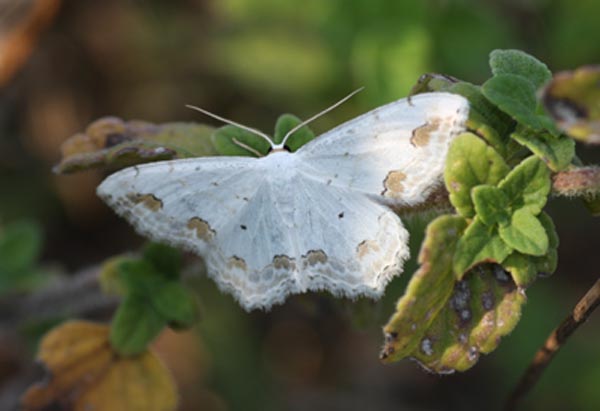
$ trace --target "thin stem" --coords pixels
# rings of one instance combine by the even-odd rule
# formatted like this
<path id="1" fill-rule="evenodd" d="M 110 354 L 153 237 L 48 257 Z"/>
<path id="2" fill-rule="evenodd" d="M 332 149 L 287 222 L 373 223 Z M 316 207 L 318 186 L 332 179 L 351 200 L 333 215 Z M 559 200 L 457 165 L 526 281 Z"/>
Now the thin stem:
<path id="1" fill-rule="evenodd" d="M 37 323 L 58 318 L 69 317 L 91 318 L 108 317 L 118 305 L 120 298 L 116 296 L 103 293 L 98 282 L 98 277 L 101 270 L 100 266 L 92 266 L 58 281 L 29 295 L 21 295 L 5 296 L 0 299 L 0 329 L 8 329 L 17 330 L 25 324 L 32 323 Z"/>
<path id="2" fill-rule="evenodd" d="M 516 410 L 519 404 L 528 392 L 533 388 L 540 378 L 543 372 L 559 350 L 578 327 L 585 322 L 594 309 L 600 305 L 600 278 L 594 284 L 577 304 L 570 315 L 552 332 L 542 347 L 538 350 L 529 366 L 521 378 L 508 399 L 505 410 Z"/>
<path id="3" fill-rule="evenodd" d="M 590 167 L 579 167 L 559 172 L 553 175 L 552 188 L 554 194 L 569 197 L 588 197 L 596 194 L 600 194 L 600 167 L 588 166 Z"/>

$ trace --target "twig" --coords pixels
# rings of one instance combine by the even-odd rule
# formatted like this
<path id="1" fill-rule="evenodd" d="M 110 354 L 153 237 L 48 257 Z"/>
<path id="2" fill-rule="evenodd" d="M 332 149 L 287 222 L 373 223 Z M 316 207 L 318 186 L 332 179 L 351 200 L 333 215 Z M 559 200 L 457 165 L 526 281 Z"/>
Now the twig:
<path id="1" fill-rule="evenodd" d="M 546 341 L 542 348 L 538 350 L 529 366 L 508 399 L 505 410 L 515 410 L 521 401 L 525 396 L 535 385 L 543 372 L 553 358 L 569 337 L 580 325 L 584 323 L 593 310 L 600 305 L 600 280 L 599 278 L 574 308 L 572 313 L 553 331 Z"/>
<path id="2" fill-rule="evenodd" d="M 589 197 L 600 193 L 600 167 L 589 166 L 587 167 L 579 167 L 559 172 L 553 175 L 552 184 L 553 193 L 556 195 L 570 197 Z"/>
<path id="3" fill-rule="evenodd" d="M 98 277 L 100 270 L 100 266 L 92 266 L 68 277 L 62 278 L 45 288 L 41 289 L 30 295 L 17 295 L 0 298 L 0 330 L 16 330 L 21 326 L 31 321 L 41 321 L 50 319 L 76 317 L 89 319 L 108 318 L 118 305 L 120 299 L 116 296 L 108 295 L 101 291 L 98 281 Z"/>

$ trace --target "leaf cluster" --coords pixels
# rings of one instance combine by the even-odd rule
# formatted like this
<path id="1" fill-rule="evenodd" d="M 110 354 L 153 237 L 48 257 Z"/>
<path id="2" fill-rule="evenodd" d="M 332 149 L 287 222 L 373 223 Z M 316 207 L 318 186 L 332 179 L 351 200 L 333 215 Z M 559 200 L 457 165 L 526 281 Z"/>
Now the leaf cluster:
<path id="1" fill-rule="evenodd" d="M 176 329 L 186 329 L 195 324 L 198 318 L 198 306 L 195 294 L 180 281 L 181 253 L 173 248 L 157 243 L 149 243 L 144 249 L 140 258 L 124 257 L 117 257 L 106 262 L 101 275 L 103 286 L 107 291 L 119 293 L 123 299 L 111 323 L 110 341 L 115 350 L 122 355 L 135 355 L 146 350 L 149 343 L 167 326 Z"/>
<path id="2" fill-rule="evenodd" d="M 556 268 L 558 239 L 551 218 L 542 211 L 551 190 L 551 172 L 564 170 L 574 159 L 574 142 L 555 128 L 553 120 L 544 113 L 536 96 L 537 90 L 551 80 L 551 74 L 545 65 L 527 54 L 514 50 L 496 50 L 489 55 L 492 77 L 480 86 L 437 75 L 428 75 L 421 78 L 413 92 L 446 91 L 462 95 L 470 101 L 469 129 L 453 141 L 448 154 L 444 177 L 450 200 L 457 214 L 440 216 L 429 224 L 419 259 L 421 267 L 410 281 L 406 293 L 398 302 L 396 311 L 384 329 L 386 341 L 382 354 L 383 361 L 393 361 L 409 356 L 415 358 L 426 368 L 439 373 L 465 370 L 474 365 L 481 353 L 488 353 L 497 347 L 501 337 L 509 333 L 519 321 L 521 308 L 525 301 L 525 289 L 532 284 L 540 273 L 551 274 Z"/>

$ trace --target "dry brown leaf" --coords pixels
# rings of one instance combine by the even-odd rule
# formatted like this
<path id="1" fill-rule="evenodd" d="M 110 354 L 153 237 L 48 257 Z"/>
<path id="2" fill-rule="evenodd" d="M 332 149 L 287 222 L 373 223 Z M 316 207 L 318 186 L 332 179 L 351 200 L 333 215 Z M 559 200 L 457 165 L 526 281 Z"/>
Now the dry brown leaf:
<path id="1" fill-rule="evenodd" d="M 171 411 L 177 408 L 177 394 L 170 373 L 153 353 L 149 351 L 135 357 L 121 358 L 109 345 L 109 326 L 82 321 L 70 321 L 52 330 L 43 338 L 37 358 L 48 369 L 48 376 L 44 381 L 33 386 L 23 395 L 22 404 L 24 411 L 44 411 L 50 409 L 59 411 Z"/>
<path id="2" fill-rule="evenodd" d="M 34 0 L 26 2 L 3 2 L 0 7 L 0 86 L 4 85 L 9 81 L 28 58 L 34 48 L 41 33 L 53 20 L 56 15 L 61 2 L 57 0 Z"/>
<path id="3" fill-rule="evenodd" d="M 91 123 L 83 133 L 78 133 L 63 142 L 61 149 L 62 157 L 61 161 L 53 170 L 59 174 L 66 174 L 89 169 L 103 167 L 114 170 L 147 162 L 183 158 L 217 155 L 211 139 L 214 129 L 203 124 L 177 122 L 158 124 L 154 124 L 137 120 L 125 121 L 117 117 L 102 117 Z"/>

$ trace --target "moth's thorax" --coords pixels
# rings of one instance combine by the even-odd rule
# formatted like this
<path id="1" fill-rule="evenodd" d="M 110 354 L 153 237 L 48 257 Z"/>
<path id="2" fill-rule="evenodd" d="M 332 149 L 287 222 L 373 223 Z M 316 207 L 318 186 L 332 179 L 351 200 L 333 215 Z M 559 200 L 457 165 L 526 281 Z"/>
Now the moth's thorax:
<path id="1" fill-rule="evenodd" d="M 285 180 L 294 177 L 297 173 L 297 155 L 294 154 L 287 151 L 275 151 L 260 159 L 260 163 L 265 172 L 274 179 L 279 180 Z"/>

